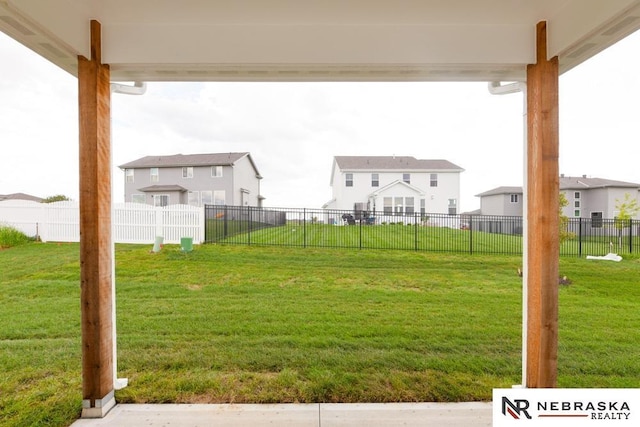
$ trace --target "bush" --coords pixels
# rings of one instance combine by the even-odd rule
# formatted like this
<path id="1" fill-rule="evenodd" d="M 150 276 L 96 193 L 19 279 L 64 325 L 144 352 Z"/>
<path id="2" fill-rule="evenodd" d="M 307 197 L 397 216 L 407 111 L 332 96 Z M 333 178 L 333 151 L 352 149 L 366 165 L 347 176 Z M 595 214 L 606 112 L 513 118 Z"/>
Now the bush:
<path id="1" fill-rule="evenodd" d="M 31 239 L 20 231 L 10 226 L 0 224 L 0 248 L 7 248 L 26 243 Z"/>

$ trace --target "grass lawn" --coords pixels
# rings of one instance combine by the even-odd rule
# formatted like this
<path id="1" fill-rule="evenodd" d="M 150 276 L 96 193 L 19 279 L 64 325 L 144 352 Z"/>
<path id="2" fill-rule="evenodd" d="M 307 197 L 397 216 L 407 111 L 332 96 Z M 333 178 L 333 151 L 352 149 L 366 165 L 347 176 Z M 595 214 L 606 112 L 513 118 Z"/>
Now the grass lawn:
<path id="1" fill-rule="evenodd" d="M 491 400 L 491 389 L 521 382 L 521 280 L 516 273 L 520 256 L 443 254 L 421 252 L 205 245 L 185 254 L 168 245 L 158 254 L 149 253 L 150 246 L 118 245 L 116 254 L 119 376 L 129 378 L 130 386 L 116 393 L 118 402 L 362 402 Z M 0 425 L 69 425 L 81 410 L 81 375 L 78 244 L 29 243 L 0 252 Z M 627 258 L 619 263 L 563 257 L 560 271 L 574 283 L 560 288 L 559 387 L 640 387 L 640 258 Z"/>

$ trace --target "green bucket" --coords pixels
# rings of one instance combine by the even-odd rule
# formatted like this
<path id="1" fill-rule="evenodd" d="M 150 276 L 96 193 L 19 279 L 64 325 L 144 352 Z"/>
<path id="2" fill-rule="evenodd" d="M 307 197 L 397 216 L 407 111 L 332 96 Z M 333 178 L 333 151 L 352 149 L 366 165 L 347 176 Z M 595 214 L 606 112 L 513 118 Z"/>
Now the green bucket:
<path id="1" fill-rule="evenodd" d="M 193 238 L 191 237 L 182 237 L 181 240 L 181 250 L 184 252 L 191 252 L 193 249 Z"/>

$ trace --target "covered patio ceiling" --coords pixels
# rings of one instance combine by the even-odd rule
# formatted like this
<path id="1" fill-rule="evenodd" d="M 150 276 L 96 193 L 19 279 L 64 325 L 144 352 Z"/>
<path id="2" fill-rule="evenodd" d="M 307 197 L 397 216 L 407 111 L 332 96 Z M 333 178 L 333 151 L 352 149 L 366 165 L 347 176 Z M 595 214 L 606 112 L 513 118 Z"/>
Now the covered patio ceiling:
<path id="1" fill-rule="evenodd" d="M 640 0 L 348 0 L 301 1 L 297 0 L 134 0 L 0 0 L 0 31 L 4 32 L 73 75 L 77 75 L 77 56 L 91 57 L 89 20 L 98 20 L 102 27 L 102 61 L 110 65 L 112 81 L 525 81 L 526 65 L 535 62 L 535 29 L 538 22 L 547 21 L 548 57 L 559 56 L 559 73 L 565 72 L 640 28 Z"/>

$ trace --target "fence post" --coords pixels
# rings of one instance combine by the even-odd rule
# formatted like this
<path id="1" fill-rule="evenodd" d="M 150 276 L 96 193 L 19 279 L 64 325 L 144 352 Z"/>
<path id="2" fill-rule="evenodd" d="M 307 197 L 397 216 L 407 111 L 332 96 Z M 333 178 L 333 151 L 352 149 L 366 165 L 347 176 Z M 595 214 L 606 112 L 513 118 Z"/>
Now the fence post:
<path id="1" fill-rule="evenodd" d="M 417 251 L 418 251 L 418 218 L 417 213 L 414 212 L 414 250 Z"/>
<path id="2" fill-rule="evenodd" d="M 580 217 L 579 220 L 579 257 L 582 257 L 582 230 L 583 226 L 582 217 Z"/>
<path id="3" fill-rule="evenodd" d="M 223 231 L 224 239 L 226 239 L 228 235 L 228 214 L 227 205 L 224 205 L 223 210 L 224 215 L 223 216 L 224 220 L 223 221 Z"/>
<path id="4" fill-rule="evenodd" d="M 470 215 L 469 218 L 469 253 L 472 254 L 473 254 L 473 215 Z"/>
<path id="5" fill-rule="evenodd" d="M 247 216 L 248 224 L 247 243 L 249 246 L 251 243 L 251 233 L 252 229 L 251 216 L 251 207 L 249 206 L 247 206 L 248 213 Z"/>
<path id="6" fill-rule="evenodd" d="M 306 208 L 303 208 L 303 247 L 305 248 L 307 247 L 306 242 Z"/>
<path id="7" fill-rule="evenodd" d="M 629 219 L 629 253 L 632 253 L 633 251 L 632 244 L 633 226 L 633 220 L 631 219 Z"/>
<path id="8" fill-rule="evenodd" d="M 359 228 L 359 249 L 362 249 L 362 216 L 360 213 Z M 354 213 L 355 215 L 355 211 L 354 209 Z"/>

